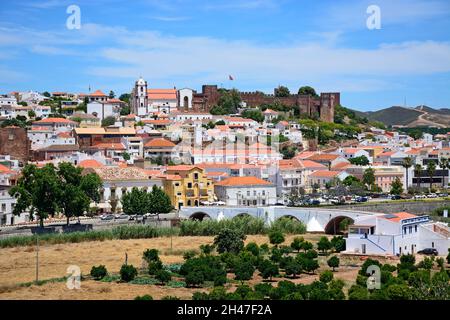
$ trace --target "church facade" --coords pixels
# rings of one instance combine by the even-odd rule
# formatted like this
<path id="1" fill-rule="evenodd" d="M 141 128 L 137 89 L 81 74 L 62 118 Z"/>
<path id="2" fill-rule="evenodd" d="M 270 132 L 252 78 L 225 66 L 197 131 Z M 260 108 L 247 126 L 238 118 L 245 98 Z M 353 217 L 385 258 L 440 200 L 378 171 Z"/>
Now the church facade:
<path id="1" fill-rule="evenodd" d="M 132 91 L 130 100 L 132 112 L 139 116 L 145 116 L 154 113 L 170 113 L 174 111 L 185 112 L 209 112 L 211 108 L 219 102 L 220 96 L 220 92 L 217 85 L 203 85 L 201 93 L 189 88 L 177 89 L 149 89 L 147 82 L 141 78 L 135 82 L 135 86 Z M 319 117 L 323 121 L 330 122 L 334 122 L 334 111 L 336 106 L 340 104 L 340 92 L 325 93 L 321 93 L 319 97 L 315 97 L 308 95 L 300 95 L 296 94 L 285 97 L 277 97 L 273 94 L 265 94 L 261 92 L 240 92 L 242 102 L 248 107 L 257 107 L 261 105 L 277 103 L 292 107 L 298 107 L 301 113 Z"/>

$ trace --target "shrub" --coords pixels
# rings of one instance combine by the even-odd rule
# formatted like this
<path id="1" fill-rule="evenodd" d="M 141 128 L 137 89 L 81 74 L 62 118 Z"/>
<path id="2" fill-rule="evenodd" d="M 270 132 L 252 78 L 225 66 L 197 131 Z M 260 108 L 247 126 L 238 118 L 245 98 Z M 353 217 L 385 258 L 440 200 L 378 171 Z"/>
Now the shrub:
<path id="1" fill-rule="evenodd" d="M 196 254 L 197 254 L 195 250 L 190 250 L 186 251 L 183 255 L 183 259 L 186 260 L 190 259 L 196 256 Z"/>
<path id="2" fill-rule="evenodd" d="M 302 237 L 295 237 L 290 245 L 292 249 L 297 251 L 298 253 L 302 248 L 302 243 L 304 242 L 304 238 Z"/>
<path id="3" fill-rule="evenodd" d="M 90 275 L 96 280 L 100 280 L 104 278 L 107 274 L 107 270 L 105 266 L 103 265 L 99 265 L 101 266 L 93 266 L 91 270 Z"/>
<path id="4" fill-rule="evenodd" d="M 185 278 L 186 286 L 189 287 L 193 287 L 201 285 L 204 281 L 204 277 L 202 272 L 200 271 L 192 271 L 188 273 Z"/>
<path id="5" fill-rule="evenodd" d="M 239 261 L 236 266 L 234 271 L 236 280 L 245 281 L 250 280 L 252 277 L 255 270 L 255 269 L 252 263 L 245 261 Z"/>
<path id="6" fill-rule="evenodd" d="M 258 256 L 260 251 L 260 249 L 258 245 L 254 242 L 251 242 L 246 245 L 245 250 L 246 250 L 252 253 L 254 256 Z"/>
<path id="7" fill-rule="evenodd" d="M 234 230 L 230 229 L 221 230 L 214 240 L 214 243 L 216 246 L 219 253 L 229 252 L 234 253 L 239 253 L 243 249 L 244 245 L 244 241 L 247 237 L 239 231 Z"/>
<path id="8" fill-rule="evenodd" d="M 153 300 L 153 297 L 147 294 L 148 295 L 138 296 L 133 299 L 135 300 Z"/>
<path id="9" fill-rule="evenodd" d="M 359 285 L 353 285 L 349 290 L 349 297 L 348 295 L 349 300 L 366 300 L 369 298 L 369 294 L 368 289 Z"/>
<path id="10" fill-rule="evenodd" d="M 272 280 L 272 277 L 278 275 L 279 269 L 278 271 L 278 266 L 269 260 L 263 260 L 258 267 L 259 272 L 260 270 L 261 275 L 264 279 L 268 279 Z"/>
<path id="11" fill-rule="evenodd" d="M 272 223 L 269 229 L 269 232 L 275 230 L 277 230 L 283 233 L 290 234 L 305 234 L 306 232 L 306 225 L 303 223 L 295 219 L 292 219 L 285 217 L 276 220 Z"/>
<path id="12" fill-rule="evenodd" d="M 341 252 L 346 250 L 346 242 L 343 236 L 334 236 L 330 241 L 332 246 L 336 252 Z"/>
<path id="13" fill-rule="evenodd" d="M 286 266 L 285 271 L 286 275 L 291 275 L 295 278 L 298 274 L 300 274 L 302 270 L 302 266 L 298 261 L 294 260 L 291 260 Z"/>
<path id="14" fill-rule="evenodd" d="M 333 273 L 331 271 L 327 270 L 320 274 L 320 281 L 324 283 L 328 283 L 332 281 L 333 279 Z"/>
<path id="15" fill-rule="evenodd" d="M 161 284 L 165 284 L 169 282 L 171 280 L 171 276 L 170 272 L 169 272 L 165 270 L 158 270 L 155 275 L 155 277 Z"/>
<path id="16" fill-rule="evenodd" d="M 162 270 L 163 269 L 163 265 L 161 261 L 159 260 L 157 261 L 153 261 L 149 262 L 148 267 L 148 273 L 151 275 L 156 275 L 158 271 Z"/>
<path id="17" fill-rule="evenodd" d="M 123 264 L 120 270 L 120 274 L 121 280 L 125 282 L 129 282 L 133 280 L 137 275 L 137 270 L 133 265 L 129 265 Z"/>
<path id="18" fill-rule="evenodd" d="M 332 248 L 332 244 L 331 243 L 328 239 L 327 237 L 321 237 L 317 245 L 318 246 L 318 250 L 322 251 L 322 253 L 325 253 Z"/>
<path id="19" fill-rule="evenodd" d="M 336 256 L 333 256 L 329 259 L 328 259 L 327 263 L 329 267 L 333 269 L 333 273 L 335 270 L 335 268 L 338 268 L 340 263 L 340 259 Z"/>
<path id="20" fill-rule="evenodd" d="M 149 263 L 153 261 L 159 261 L 159 254 L 157 249 L 147 249 L 143 254 L 143 259 Z"/>
<path id="21" fill-rule="evenodd" d="M 282 232 L 278 230 L 274 230 L 269 233 L 269 237 L 270 243 L 276 246 L 277 246 L 285 241 L 285 240 L 284 236 Z"/>

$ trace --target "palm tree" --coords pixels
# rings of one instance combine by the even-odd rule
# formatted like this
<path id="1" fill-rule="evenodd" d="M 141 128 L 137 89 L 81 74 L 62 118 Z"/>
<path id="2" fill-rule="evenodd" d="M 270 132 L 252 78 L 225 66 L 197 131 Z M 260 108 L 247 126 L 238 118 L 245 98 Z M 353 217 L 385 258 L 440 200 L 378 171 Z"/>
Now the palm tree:
<path id="1" fill-rule="evenodd" d="M 403 159 L 402 167 L 403 166 L 406 170 L 405 169 L 406 176 L 405 174 L 406 179 L 405 181 L 406 193 L 408 190 L 408 172 L 409 168 L 413 166 L 413 161 L 411 157 L 407 157 Z"/>
<path id="2" fill-rule="evenodd" d="M 448 159 L 446 158 L 441 158 L 440 162 L 439 163 L 440 166 L 442 171 L 442 186 L 444 189 L 445 185 L 445 176 L 446 170 L 450 168 L 450 164 Z"/>
<path id="3" fill-rule="evenodd" d="M 414 167 L 414 174 L 417 180 L 417 185 L 418 189 L 420 189 L 421 179 L 421 175 L 422 169 L 423 169 L 421 164 L 416 164 Z"/>
<path id="4" fill-rule="evenodd" d="M 430 182 L 430 192 L 431 192 L 433 180 L 433 177 L 435 173 L 436 169 L 436 163 L 433 161 L 429 161 L 427 164 L 427 173 L 430 179 L 429 184 Z"/>

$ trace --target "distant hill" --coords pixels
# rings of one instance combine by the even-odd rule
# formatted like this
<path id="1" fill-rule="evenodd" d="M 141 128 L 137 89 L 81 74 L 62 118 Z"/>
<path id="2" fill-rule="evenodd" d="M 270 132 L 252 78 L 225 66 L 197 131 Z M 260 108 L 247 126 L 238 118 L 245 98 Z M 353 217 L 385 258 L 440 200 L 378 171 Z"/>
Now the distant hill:
<path id="1" fill-rule="evenodd" d="M 450 127 L 450 109 L 436 109 L 426 106 L 418 106 L 414 108 L 411 108 L 399 106 L 394 106 L 388 108 L 372 112 L 364 112 L 354 111 L 359 117 L 365 117 L 371 121 L 379 121 L 388 126 L 391 125 L 399 125 L 409 127 L 425 126 L 442 128 L 445 127 Z"/>

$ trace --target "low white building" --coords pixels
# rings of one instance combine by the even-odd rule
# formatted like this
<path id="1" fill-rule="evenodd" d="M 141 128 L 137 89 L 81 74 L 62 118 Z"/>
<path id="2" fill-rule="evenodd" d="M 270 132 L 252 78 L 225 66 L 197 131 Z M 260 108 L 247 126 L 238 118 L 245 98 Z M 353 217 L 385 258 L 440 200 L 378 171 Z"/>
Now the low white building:
<path id="1" fill-rule="evenodd" d="M 276 186 L 273 184 L 264 180 L 255 177 L 247 176 L 245 177 L 231 177 L 216 183 L 214 187 L 216 196 L 219 200 L 224 202 L 229 206 L 263 206 L 274 205 L 277 203 Z"/>
<path id="2" fill-rule="evenodd" d="M 426 248 L 434 248 L 438 251 L 439 255 L 447 255 L 450 244 L 450 231 L 447 224 L 440 223 L 431 221 L 428 216 L 418 216 L 405 212 L 391 214 L 383 214 L 367 216 L 363 216 L 356 218 L 353 225 L 349 226 L 349 233 L 346 242 L 346 253 L 377 255 L 391 255 L 414 254 Z"/>
<path id="3" fill-rule="evenodd" d="M 108 117 L 116 117 L 119 115 L 120 109 L 116 104 L 111 103 L 107 102 L 94 101 L 87 104 L 87 113 L 99 118 L 102 120 Z"/>
<path id="4" fill-rule="evenodd" d="M 47 118 L 51 113 L 51 107 L 49 106 L 45 106 L 37 105 L 32 107 L 34 112 L 35 112 L 37 118 L 38 117 L 43 118 Z"/>
<path id="5" fill-rule="evenodd" d="M 29 92 L 23 92 L 19 93 L 20 98 L 20 102 L 25 102 L 28 104 L 38 104 L 43 101 L 48 100 L 49 100 L 49 98 L 44 96 L 41 94 L 37 92 L 31 91 L 27 91 Z"/>

